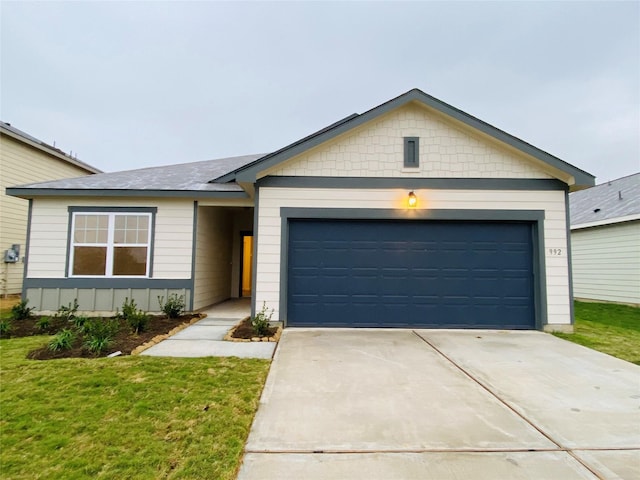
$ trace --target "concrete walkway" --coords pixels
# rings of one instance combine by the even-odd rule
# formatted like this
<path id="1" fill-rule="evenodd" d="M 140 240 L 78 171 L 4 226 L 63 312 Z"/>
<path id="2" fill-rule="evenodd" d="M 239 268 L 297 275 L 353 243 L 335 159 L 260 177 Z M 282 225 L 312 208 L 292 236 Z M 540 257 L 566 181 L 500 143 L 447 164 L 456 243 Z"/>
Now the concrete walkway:
<path id="1" fill-rule="evenodd" d="M 211 307 L 203 311 L 207 316 L 201 320 L 163 341 L 144 351 L 140 355 L 174 357 L 230 357 L 271 359 L 276 346 L 276 342 L 233 342 L 223 341 L 224 337 L 229 330 L 243 319 L 250 315 L 250 299 L 233 299 Z"/>
<path id="2" fill-rule="evenodd" d="M 367 479 L 486 480 L 501 479 L 519 480 L 640 479 L 640 367 L 540 332 L 337 329 L 286 329 L 281 337 L 245 449 L 238 480 L 301 479 Z"/>

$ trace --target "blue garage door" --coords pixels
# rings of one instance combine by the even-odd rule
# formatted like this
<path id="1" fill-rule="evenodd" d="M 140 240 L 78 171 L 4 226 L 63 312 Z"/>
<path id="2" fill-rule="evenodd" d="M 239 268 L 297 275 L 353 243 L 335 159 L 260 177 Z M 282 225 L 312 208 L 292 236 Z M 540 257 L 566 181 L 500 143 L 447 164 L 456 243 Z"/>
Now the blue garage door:
<path id="1" fill-rule="evenodd" d="M 347 327 L 382 327 L 535 329 L 533 294 L 532 227 L 530 223 L 423 221 L 381 221 L 293 220 L 289 220 L 287 326 Z"/>

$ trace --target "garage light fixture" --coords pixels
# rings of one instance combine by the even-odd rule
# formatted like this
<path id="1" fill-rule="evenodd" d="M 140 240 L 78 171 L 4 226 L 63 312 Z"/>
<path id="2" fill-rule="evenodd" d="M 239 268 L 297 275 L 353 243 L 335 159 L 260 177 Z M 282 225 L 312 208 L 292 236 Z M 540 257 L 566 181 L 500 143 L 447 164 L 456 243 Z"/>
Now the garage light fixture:
<path id="1" fill-rule="evenodd" d="M 408 195 L 408 204 L 410 208 L 416 207 L 417 203 L 417 198 L 414 192 L 412 190 Z"/>

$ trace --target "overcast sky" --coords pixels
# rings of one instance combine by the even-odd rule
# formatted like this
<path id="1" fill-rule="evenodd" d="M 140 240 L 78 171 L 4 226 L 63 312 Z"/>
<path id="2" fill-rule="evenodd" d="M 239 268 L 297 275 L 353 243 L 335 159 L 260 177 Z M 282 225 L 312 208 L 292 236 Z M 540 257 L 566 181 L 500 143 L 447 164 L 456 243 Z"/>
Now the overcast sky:
<path id="1" fill-rule="evenodd" d="M 352 113 L 360 113 L 415 87 L 491 124 L 597 176 L 598 183 L 640 171 L 640 2 L 507 2 L 319 3 L 121 2 L 0 2 L 1 119 L 106 171 L 112 171 L 273 151 Z"/>

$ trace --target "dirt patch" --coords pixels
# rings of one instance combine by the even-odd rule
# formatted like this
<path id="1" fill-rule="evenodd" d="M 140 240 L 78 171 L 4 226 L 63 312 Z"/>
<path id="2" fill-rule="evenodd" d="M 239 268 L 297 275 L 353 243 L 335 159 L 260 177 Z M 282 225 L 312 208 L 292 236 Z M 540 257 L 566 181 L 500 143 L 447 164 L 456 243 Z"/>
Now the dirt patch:
<path id="1" fill-rule="evenodd" d="M 165 316 L 152 316 L 144 332 L 134 333 L 126 322 L 120 320 L 120 328 L 106 352 L 98 356 L 105 356 L 111 352 L 121 351 L 123 355 L 130 355 L 132 350 L 159 335 L 164 335 L 180 325 L 189 323 L 194 319 L 201 319 L 204 315 L 197 314 L 193 315 L 184 315 L 174 319 L 170 319 Z M 38 328 L 37 324 L 39 317 L 33 317 L 25 320 L 16 320 L 12 322 L 12 329 L 9 335 L 2 338 L 12 338 L 39 335 L 52 335 L 64 328 L 74 329 L 70 323 L 58 318 L 51 318 L 49 327 L 42 329 Z M 28 358 L 32 359 L 43 360 L 61 358 L 95 358 L 96 356 L 83 346 L 83 341 L 78 334 L 72 349 L 55 352 L 48 349 L 47 345 L 29 353 Z"/>

